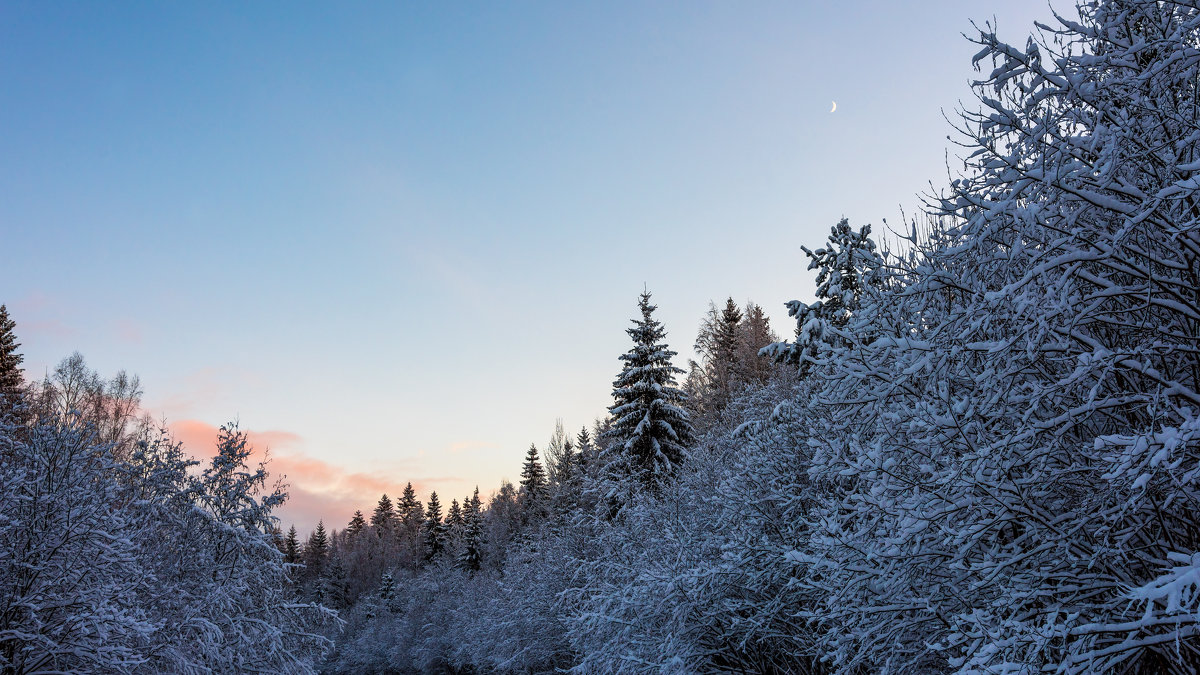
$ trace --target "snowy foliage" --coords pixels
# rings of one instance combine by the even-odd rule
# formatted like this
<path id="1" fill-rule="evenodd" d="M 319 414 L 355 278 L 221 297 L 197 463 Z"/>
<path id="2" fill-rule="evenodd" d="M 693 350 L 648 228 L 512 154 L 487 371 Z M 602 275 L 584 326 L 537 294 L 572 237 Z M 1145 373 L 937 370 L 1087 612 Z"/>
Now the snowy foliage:
<path id="1" fill-rule="evenodd" d="M 894 264 L 892 280 L 847 324 L 847 342 L 826 359 L 831 367 L 813 404 L 832 413 L 812 431 L 813 477 L 843 494 L 838 500 L 813 512 L 813 541 L 794 558 L 824 601 L 803 614 L 825 628 L 824 647 L 840 671 L 942 669 L 964 672 L 1150 670 L 1193 672 L 1198 664 L 1195 593 L 1189 593 L 1188 568 L 1198 547 L 1195 418 L 1198 404 L 1197 303 L 1200 239 L 1196 218 L 1197 78 L 1200 73 L 1200 11 L 1183 5 L 1148 2 L 1106 2 L 1081 6 L 1078 20 L 1062 19 L 1018 50 L 983 29 L 977 59 L 994 67 L 977 86 L 982 112 L 964 115 L 968 173 L 936 204 L 943 227 Z"/>
<path id="2" fill-rule="evenodd" d="M 843 344 L 846 339 L 843 332 L 859 310 L 868 292 L 880 285 L 885 263 L 870 235 L 871 227 L 866 225 L 856 232 L 844 218 L 832 227 L 827 246 L 815 251 L 801 247 L 810 260 L 808 268 L 817 271 L 817 301 L 809 303 L 794 300 L 787 303 L 788 314 L 796 320 L 795 341 L 790 343 L 782 342 L 765 346 L 761 353 L 782 362 L 798 366 L 802 374 L 806 374 L 824 355 L 826 349 Z"/>
<path id="3" fill-rule="evenodd" d="M 117 457 L 114 444 L 100 441 L 94 427 L 72 418 L 63 425 L 0 426 L 0 643 L 0 664 L 6 672 L 309 672 L 330 643 L 323 633 L 336 618 L 322 607 L 294 604 L 287 589 L 287 568 L 275 543 L 271 510 L 283 497 L 278 490 L 259 496 L 267 476 L 262 469 L 247 469 L 245 436 L 227 427 L 216 456 L 200 475 L 190 469 L 197 464 L 163 434 L 136 444 L 130 457 Z"/>

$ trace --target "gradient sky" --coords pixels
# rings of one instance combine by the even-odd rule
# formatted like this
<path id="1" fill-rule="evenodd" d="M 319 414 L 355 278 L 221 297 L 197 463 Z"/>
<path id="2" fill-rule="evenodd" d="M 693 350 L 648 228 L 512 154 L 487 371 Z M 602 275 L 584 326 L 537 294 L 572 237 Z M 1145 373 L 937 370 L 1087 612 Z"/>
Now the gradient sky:
<path id="1" fill-rule="evenodd" d="M 1022 46 L 1034 19 L 1050 16 L 1045 2 L 924 1 L 740 3 L 61 3 L 0 1 L 0 298 L 17 322 L 28 375 L 38 377 L 75 349 L 106 376 L 122 368 L 141 375 L 147 410 L 166 419 L 194 452 L 205 452 L 217 424 L 237 418 L 291 482 L 294 497 L 281 516 L 307 530 L 322 516 L 335 527 L 408 481 L 449 501 L 479 485 L 486 496 L 505 478 L 516 479 L 529 442 L 543 446 L 559 417 L 574 431 L 604 413 L 642 283 L 650 287 L 682 367 L 708 302 L 731 296 L 764 305 L 781 335 L 791 332 L 781 303 L 813 293 L 800 245 L 819 245 L 836 220 L 897 224 L 919 204 L 917 194 L 946 182 L 948 114 L 970 97 L 970 19 L 997 18 L 1002 36 Z"/>

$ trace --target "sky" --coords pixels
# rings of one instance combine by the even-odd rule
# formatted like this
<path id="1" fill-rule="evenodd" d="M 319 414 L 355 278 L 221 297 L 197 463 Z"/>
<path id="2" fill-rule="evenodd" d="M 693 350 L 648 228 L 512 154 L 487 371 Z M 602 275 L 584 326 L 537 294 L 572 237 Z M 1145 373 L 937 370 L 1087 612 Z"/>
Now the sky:
<path id="1" fill-rule="evenodd" d="M 16 322 L 28 377 L 38 378 L 75 350 L 104 376 L 123 369 L 141 376 L 144 407 L 198 455 L 211 454 L 217 426 L 235 419 L 292 487 L 281 521 L 306 531 L 322 517 L 333 529 L 411 480 L 423 499 L 434 489 L 444 502 L 518 478 L 528 444 L 544 446 L 560 417 L 571 432 L 605 414 L 639 292 L 648 287 L 683 367 L 704 311 L 727 296 L 763 305 L 780 335 L 791 334 L 783 302 L 811 298 L 813 284 L 801 246 L 818 246 L 838 219 L 898 227 L 957 166 L 948 117 L 971 102 L 971 21 L 996 20 L 1002 39 L 1021 46 L 1035 21 L 1051 18 L 1045 1 L 820 2 L 98 3 L 0 1 L 0 299 Z"/>

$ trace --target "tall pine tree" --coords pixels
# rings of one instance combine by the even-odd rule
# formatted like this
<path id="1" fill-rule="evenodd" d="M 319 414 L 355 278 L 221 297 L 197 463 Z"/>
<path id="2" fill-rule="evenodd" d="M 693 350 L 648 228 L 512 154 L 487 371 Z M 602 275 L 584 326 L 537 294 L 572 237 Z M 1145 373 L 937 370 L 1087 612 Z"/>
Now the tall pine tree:
<path id="1" fill-rule="evenodd" d="M 464 530 L 463 545 L 457 562 L 460 568 L 472 573 L 480 569 L 482 561 L 483 533 L 483 519 L 478 487 L 476 487 L 473 496 L 465 502 L 464 515 Z"/>
<path id="2" fill-rule="evenodd" d="M 458 553 L 458 566 L 468 572 L 478 572 L 482 564 L 482 549 L 484 549 L 484 514 L 480 513 L 479 488 L 475 488 L 475 494 L 463 503 L 462 515 L 463 523 L 462 549 Z"/>
<path id="3" fill-rule="evenodd" d="M 671 360 L 676 354 L 663 341 L 666 335 L 665 329 L 652 315 L 657 307 L 649 303 L 651 294 L 647 291 L 640 295 L 639 308 L 642 318 L 633 320 L 634 326 L 626 331 L 635 343 L 631 350 L 620 357 L 624 367 L 614 383 L 614 403 L 609 409 L 613 424 L 605 434 L 611 448 L 622 454 L 625 469 L 646 486 L 655 486 L 683 460 L 694 433 L 687 413 L 682 406 L 687 396 L 676 386 L 675 375 L 684 372 L 673 365 Z"/>
<path id="4" fill-rule="evenodd" d="M 726 304 L 721 313 L 715 343 L 715 356 L 724 372 L 723 385 L 727 396 L 734 381 L 740 379 L 741 375 L 739 365 L 738 345 L 740 341 L 740 326 L 744 315 L 732 297 L 728 297 Z"/>
<path id="5" fill-rule="evenodd" d="M 577 460 L 580 475 L 587 475 L 591 469 L 593 461 L 595 458 L 596 448 L 592 441 L 591 435 L 585 425 L 576 436 Z"/>
<path id="6" fill-rule="evenodd" d="M 539 458 L 539 453 L 535 445 L 530 444 L 522 470 L 520 485 L 527 499 L 535 501 L 544 489 L 546 482 L 546 474 Z"/>
<path id="7" fill-rule="evenodd" d="M 546 473 L 539 457 L 539 453 L 535 445 L 531 444 L 522 469 L 522 477 L 520 485 L 521 521 L 525 523 L 540 520 L 547 512 L 545 496 L 547 485 Z"/>
<path id="8" fill-rule="evenodd" d="M 346 531 L 352 536 L 357 535 L 363 531 L 366 526 L 366 522 L 361 510 L 356 510 L 347 527 Z"/>
<path id="9" fill-rule="evenodd" d="M 407 528 L 412 528 L 419 527 L 424 518 L 425 513 L 421 502 L 416 497 L 416 493 L 410 481 L 404 489 L 401 499 L 397 502 L 397 508 L 399 517 L 403 525 Z"/>
<path id="10" fill-rule="evenodd" d="M 379 500 L 370 521 L 372 526 L 379 529 L 382 536 L 382 530 L 391 528 L 395 515 L 392 502 L 386 494 L 383 494 Z"/>
<path id="11" fill-rule="evenodd" d="M 396 533 L 401 555 L 402 564 L 411 568 L 418 567 L 423 557 L 421 553 L 422 543 L 421 531 L 425 520 L 425 510 L 422 504 L 416 497 L 415 490 L 410 481 L 405 487 L 401 497 L 396 504 L 400 525 L 397 529 Z"/>
<path id="12" fill-rule="evenodd" d="M 464 524 L 463 512 L 457 499 L 453 499 L 447 513 L 446 524 L 449 528 L 457 529 Z"/>
<path id="13" fill-rule="evenodd" d="M 22 385 L 23 379 L 20 365 L 23 361 L 23 356 L 16 350 L 21 346 L 16 341 L 14 330 L 16 324 L 9 316 L 5 305 L 0 305 L 0 411 L 6 410 L 13 405 Z"/>
<path id="14" fill-rule="evenodd" d="M 285 562 L 291 564 L 296 564 L 300 562 L 301 554 L 301 547 L 298 540 L 296 528 L 293 524 L 289 530 L 284 542 L 284 552 Z"/>
<path id="15" fill-rule="evenodd" d="M 432 560 L 442 551 L 445 541 L 445 526 L 442 520 L 442 516 L 440 502 L 436 492 L 432 492 L 426 510 L 426 518 L 424 526 L 425 550 L 426 560 Z"/>
<path id="16" fill-rule="evenodd" d="M 303 561 L 306 567 L 305 576 L 310 579 L 314 579 L 320 575 L 323 570 L 330 548 L 329 538 L 322 521 L 319 521 L 317 527 L 310 535 L 304 548 L 303 555 Z"/>

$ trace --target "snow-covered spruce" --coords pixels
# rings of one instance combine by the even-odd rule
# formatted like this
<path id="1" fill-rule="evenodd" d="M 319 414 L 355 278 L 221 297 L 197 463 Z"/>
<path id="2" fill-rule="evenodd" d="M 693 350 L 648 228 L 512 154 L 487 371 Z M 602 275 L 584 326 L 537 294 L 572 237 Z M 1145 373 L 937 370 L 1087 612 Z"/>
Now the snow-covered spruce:
<path id="1" fill-rule="evenodd" d="M 676 385 L 675 375 L 684 373 L 670 361 L 676 354 L 663 341 L 666 335 L 665 328 L 652 316 L 656 306 L 650 304 L 650 292 L 644 292 L 639 298 L 640 318 L 633 320 L 634 326 L 626 330 L 635 345 L 620 358 L 624 365 L 614 384 L 613 396 L 614 402 L 609 409 L 612 420 L 611 427 L 604 436 L 610 450 L 604 461 L 614 466 L 613 473 L 622 480 L 629 476 L 647 486 L 654 486 L 671 474 L 684 458 L 687 446 L 692 441 L 693 431 L 687 413 L 682 406 L 687 397 Z"/>

